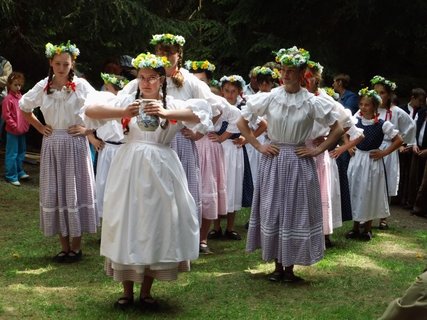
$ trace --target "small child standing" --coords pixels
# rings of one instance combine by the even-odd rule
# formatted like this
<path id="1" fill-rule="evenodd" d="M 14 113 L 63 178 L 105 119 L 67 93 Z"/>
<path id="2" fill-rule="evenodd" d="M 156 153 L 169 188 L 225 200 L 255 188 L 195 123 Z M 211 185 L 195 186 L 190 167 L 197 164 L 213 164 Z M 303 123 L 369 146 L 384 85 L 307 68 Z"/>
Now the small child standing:
<path id="1" fill-rule="evenodd" d="M 20 186 L 19 180 L 28 179 L 29 175 L 24 170 L 22 166 L 26 151 L 26 139 L 25 134 L 29 129 L 29 124 L 23 116 L 19 107 L 19 101 L 22 96 L 20 91 L 24 84 L 25 78 L 23 74 L 18 72 L 13 72 L 8 76 L 7 83 L 7 89 L 8 93 L 2 102 L 2 115 L 6 125 L 7 136 L 5 162 L 5 177 L 8 182 L 15 186 Z"/>
<path id="2" fill-rule="evenodd" d="M 348 174 L 349 188 L 351 197 L 352 213 L 354 223 L 351 231 L 346 234 L 346 238 L 351 239 L 358 238 L 367 241 L 371 240 L 372 236 L 371 228 L 373 219 L 378 219 L 385 218 L 390 215 L 386 186 L 386 179 L 383 158 L 399 148 L 403 141 L 398 132 L 390 122 L 378 118 L 378 108 L 382 102 L 381 98 L 375 91 L 365 88 L 359 91 L 360 100 L 359 105 L 360 112 L 358 121 L 356 126 L 363 129 L 365 138 L 356 146 L 357 150 L 354 157 L 351 158 L 348 169 Z M 383 150 L 379 149 L 384 139 L 391 140 L 390 146 Z M 360 222 L 364 222 L 364 232 L 360 233 L 359 228 Z"/>

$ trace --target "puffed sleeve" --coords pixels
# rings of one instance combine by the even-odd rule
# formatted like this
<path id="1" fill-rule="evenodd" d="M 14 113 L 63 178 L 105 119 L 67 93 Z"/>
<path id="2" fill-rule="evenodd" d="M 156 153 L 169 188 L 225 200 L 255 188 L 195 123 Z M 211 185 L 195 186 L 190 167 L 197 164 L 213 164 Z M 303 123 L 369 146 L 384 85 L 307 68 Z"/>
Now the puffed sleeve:
<path id="1" fill-rule="evenodd" d="M 353 125 L 347 130 L 346 134 L 349 136 L 349 140 L 352 141 L 358 138 L 362 135 L 363 135 L 364 130 L 361 128 L 359 128 L 354 125 Z M 351 112 L 350 109 L 349 112 Z"/>
<path id="2" fill-rule="evenodd" d="M 233 133 L 240 133 L 240 131 L 237 126 L 237 123 L 241 116 L 241 112 L 236 106 L 230 105 L 229 109 L 223 110 L 224 115 L 223 119 L 228 122 L 228 126 L 227 127 L 226 132 Z"/>
<path id="3" fill-rule="evenodd" d="M 45 93 L 45 89 L 47 82 L 47 78 L 45 78 L 37 83 L 36 85 L 25 94 L 22 97 L 19 102 L 19 106 L 22 111 L 27 112 L 32 112 L 35 107 L 41 106 L 42 102 L 43 96 Z"/>
<path id="4" fill-rule="evenodd" d="M 104 105 L 112 107 L 120 108 L 124 108 L 128 106 L 134 99 L 133 95 L 128 95 L 116 96 L 112 93 L 107 91 L 95 91 L 88 94 L 83 107 L 80 111 L 79 115 L 82 119 L 86 127 L 92 129 L 96 129 L 102 126 L 112 119 L 95 119 L 88 117 L 85 113 L 86 109 L 91 106 L 98 105 Z M 121 119 L 114 119 L 119 121 Z"/>
<path id="5" fill-rule="evenodd" d="M 96 91 L 90 84 L 86 79 L 82 78 L 76 78 L 77 86 L 77 90 L 75 91 L 78 97 L 79 98 L 85 100 L 87 96 L 91 93 L 97 92 Z"/>
<path id="6" fill-rule="evenodd" d="M 405 144 L 410 145 L 416 145 L 416 124 L 415 122 L 407 113 L 400 109 L 398 115 L 398 128 L 403 140 Z"/>
<path id="7" fill-rule="evenodd" d="M 382 127 L 383 132 L 384 134 L 384 138 L 390 140 L 392 140 L 399 132 L 399 131 L 395 129 L 394 125 L 390 122 L 389 121 L 385 121 Z"/>
<path id="8" fill-rule="evenodd" d="M 191 88 L 192 96 L 194 98 L 200 99 L 204 99 L 211 106 L 212 112 L 212 116 L 214 117 L 220 114 L 221 111 L 229 105 L 226 99 L 213 93 L 207 84 L 196 77 L 192 74 L 186 74 L 186 80 Z"/>
<path id="9" fill-rule="evenodd" d="M 321 96 L 313 96 L 307 100 L 311 106 L 310 113 L 313 118 L 319 123 L 326 126 L 330 126 L 334 124 L 339 118 L 339 114 L 334 110 L 334 102 L 328 99 Z"/>
<path id="10" fill-rule="evenodd" d="M 211 107 L 205 100 L 201 99 L 191 99 L 184 101 L 176 99 L 171 100 L 166 103 L 172 103 L 175 108 L 181 109 L 185 108 L 189 109 L 199 118 L 200 122 L 198 123 L 190 122 L 186 121 L 182 121 L 182 124 L 194 132 L 199 132 L 203 134 L 213 130 L 213 124 L 211 120 L 212 118 L 212 112 Z"/>
<path id="11" fill-rule="evenodd" d="M 242 106 L 241 114 L 243 118 L 253 124 L 258 120 L 258 117 L 261 117 L 266 114 L 267 108 L 271 101 L 272 97 L 271 92 L 265 93 L 259 93 L 249 96 L 246 105 Z"/>

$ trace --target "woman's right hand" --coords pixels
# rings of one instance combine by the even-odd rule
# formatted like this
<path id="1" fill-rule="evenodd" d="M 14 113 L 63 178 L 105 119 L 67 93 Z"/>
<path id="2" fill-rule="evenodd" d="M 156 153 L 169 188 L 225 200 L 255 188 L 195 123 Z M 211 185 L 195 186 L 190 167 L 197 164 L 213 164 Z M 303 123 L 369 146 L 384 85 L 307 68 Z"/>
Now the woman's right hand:
<path id="1" fill-rule="evenodd" d="M 140 106 L 140 102 L 139 101 L 135 101 L 128 105 L 126 109 L 124 109 L 124 113 L 122 117 L 123 118 L 131 118 L 138 115 L 139 113 Z"/>
<path id="2" fill-rule="evenodd" d="M 53 131 L 52 127 L 49 125 L 45 125 L 40 128 L 42 129 L 38 131 L 42 134 L 42 135 L 47 137 L 51 135 Z"/>
<path id="3" fill-rule="evenodd" d="M 272 144 L 260 144 L 259 147 L 256 148 L 260 153 L 271 156 L 276 156 L 278 155 L 280 151 L 278 147 Z"/>

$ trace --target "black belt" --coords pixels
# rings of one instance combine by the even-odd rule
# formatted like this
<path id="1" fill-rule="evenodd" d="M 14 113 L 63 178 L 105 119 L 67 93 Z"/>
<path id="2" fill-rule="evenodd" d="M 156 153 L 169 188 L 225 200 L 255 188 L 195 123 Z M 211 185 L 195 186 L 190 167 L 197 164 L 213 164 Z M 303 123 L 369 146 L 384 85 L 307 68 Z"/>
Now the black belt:
<path id="1" fill-rule="evenodd" d="M 124 143 L 122 142 L 118 142 L 110 141 L 106 141 L 104 142 L 109 144 L 116 145 L 120 145 Z"/>

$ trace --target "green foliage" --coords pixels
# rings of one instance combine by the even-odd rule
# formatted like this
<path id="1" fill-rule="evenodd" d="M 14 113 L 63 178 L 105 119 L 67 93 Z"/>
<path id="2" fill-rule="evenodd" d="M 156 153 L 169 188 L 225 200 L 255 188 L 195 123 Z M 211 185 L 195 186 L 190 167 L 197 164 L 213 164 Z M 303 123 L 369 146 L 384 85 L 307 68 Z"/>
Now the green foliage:
<path id="1" fill-rule="evenodd" d="M 326 2 L 318 0 L 293 1 L 287 0 L 263 2 L 258 0 L 170 0 L 160 1 L 114 0 L 110 1 L 92 0 L 59 1 L 25 0 L 2 0 L 0 4 L 1 54 L 11 60 L 15 68 L 24 72 L 33 83 L 47 74 L 47 64 L 43 54 L 44 43 L 70 40 L 78 45 L 82 53 L 79 59 L 79 67 L 91 81 L 99 81 L 99 70 L 107 57 L 127 54 L 134 56 L 143 51 L 152 50 L 149 41 L 152 34 L 169 32 L 183 35 L 187 40 L 185 47 L 185 59 L 197 60 L 210 59 L 217 65 L 216 77 L 231 73 L 246 76 L 251 67 L 273 60 L 272 51 L 296 45 L 308 49 L 313 58 L 325 66 L 325 77 L 328 82 L 334 73 L 345 72 L 352 76 L 354 89 L 359 89 L 375 74 L 380 74 L 397 82 L 399 95 L 405 95 L 415 86 L 427 87 L 427 81 L 423 73 L 427 65 L 427 30 L 424 25 L 427 2 L 420 0 L 405 3 L 378 1 L 333 0 Z"/>

